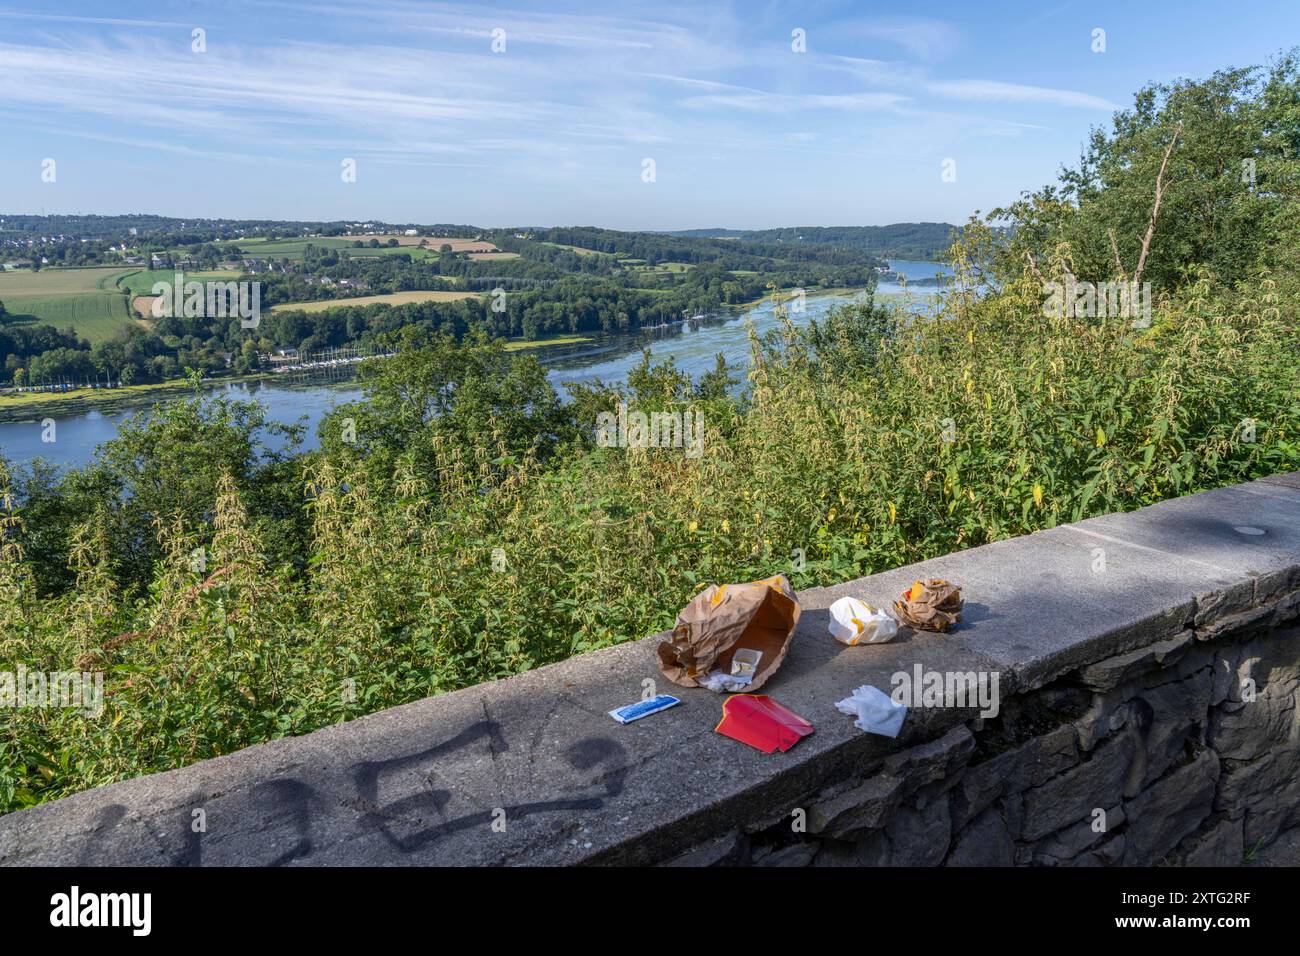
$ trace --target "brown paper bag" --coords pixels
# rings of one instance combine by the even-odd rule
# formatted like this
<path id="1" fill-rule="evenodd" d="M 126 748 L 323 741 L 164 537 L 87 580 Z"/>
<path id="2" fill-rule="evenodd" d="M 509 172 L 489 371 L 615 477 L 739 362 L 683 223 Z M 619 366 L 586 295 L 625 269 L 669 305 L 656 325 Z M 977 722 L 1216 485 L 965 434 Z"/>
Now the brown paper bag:
<path id="1" fill-rule="evenodd" d="M 685 687 L 700 687 L 698 680 L 714 670 L 729 672 L 733 653 L 744 648 L 761 651 L 762 655 L 752 679 L 742 692 L 754 692 L 779 668 L 785 656 L 800 614 L 800 607 L 786 576 L 779 575 L 762 581 L 708 587 L 694 598 L 679 614 L 672 638 L 661 643 L 657 648 L 660 670 L 672 682 Z"/>

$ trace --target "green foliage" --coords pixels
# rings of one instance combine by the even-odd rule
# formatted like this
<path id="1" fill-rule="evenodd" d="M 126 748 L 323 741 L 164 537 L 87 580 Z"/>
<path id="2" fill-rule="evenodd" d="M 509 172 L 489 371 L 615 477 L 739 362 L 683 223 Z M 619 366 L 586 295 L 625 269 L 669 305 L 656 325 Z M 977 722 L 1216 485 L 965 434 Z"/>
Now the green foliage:
<path id="1" fill-rule="evenodd" d="M 1076 168 L 1062 170 L 1060 185 L 1049 186 L 1004 209 L 995 210 L 990 218 L 1010 221 L 1016 235 L 997 263 L 1001 278 L 1020 274 L 1028 251 L 1044 260 L 1063 250 L 1073 274 L 1092 282 L 1117 278 L 1136 269 L 1155 199 L 1155 185 L 1167 148 L 1175 141 L 1164 176 L 1165 190 L 1144 276 L 1159 294 L 1190 280 L 1195 267 L 1227 283 L 1247 279 L 1272 257 L 1279 228 L 1285 219 L 1294 225 L 1300 180 L 1300 55 L 1294 51 L 1279 58 L 1268 68 L 1222 70 L 1206 80 L 1151 85 L 1136 94 L 1134 108 L 1116 113 L 1110 131 L 1095 128 Z"/>

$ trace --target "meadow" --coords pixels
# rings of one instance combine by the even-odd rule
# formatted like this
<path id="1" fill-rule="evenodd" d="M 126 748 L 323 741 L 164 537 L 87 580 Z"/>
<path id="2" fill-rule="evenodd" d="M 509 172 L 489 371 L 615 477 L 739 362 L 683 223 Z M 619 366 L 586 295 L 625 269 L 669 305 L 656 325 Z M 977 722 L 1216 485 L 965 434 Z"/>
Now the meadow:
<path id="1" fill-rule="evenodd" d="M 116 281 L 118 287 L 127 291 L 133 296 L 147 296 L 151 294 L 153 285 L 158 282 L 172 282 L 176 271 L 181 272 L 185 280 L 208 281 L 226 281 L 238 279 L 245 275 L 241 270 L 208 270 L 194 271 L 159 269 L 152 270 L 137 269 L 119 276 Z"/>
<path id="2" fill-rule="evenodd" d="M 249 257 L 296 260 L 304 258 L 306 246 L 311 245 L 319 249 L 329 249 L 347 253 L 354 258 L 369 258 L 401 254 L 408 255 L 415 261 L 438 257 L 440 247 L 445 244 L 451 246 L 452 252 L 464 252 L 472 254 L 494 253 L 497 247 L 489 242 L 464 238 L 414 237 L 399 235 L 378 235 L 350 237 L 307 237 L 291 239 L 262 239 L 256 238 L 220 241 L 214 244 L 221 248 L 238 247 L 243 255 Z M 368 244 L 372 238 L 381 244 L 372 248 Z M 398 241 L 396 246 L 385 245 L 390 239 Z M 180 255 L 185 251 L 177 248 L 172 254 Z M 353 244 L 357 241 L 364 243 L 360 248 Z"/>
<path id="3" fill-rule="evenodd" d="M 111 339 L 134 320 L 128 310 L 126 297 L 117 285 L 119 280 L 138 271 L 134 268 L 110 267 L 88 267 L 67 269 L 19 270 L 0 272 L 0 300 L 10 314 L 6 321 L 48 324 L 60 329 L 70 328 L 93 344 Z"/>
<path id="4" fill-rule="evenodd" d="M 440 290 L 414 290 L 401 292 L 316 301 L 285 303 L 273 307 L 270 311 L 291 311 L 320 312 L 343 307 L 360 307 L 379 304 L 392 306 L 431 301 L 442 302 L 476 298 L 480 294 L 471 292 Z"/>
<path id="5" fill-rule="evenodd" d="M 132 314 L 139 320 L 147 322 L 153 318 L 152 309 L 155 297 L 151 294 L 154 284 L 158 282 L 173 282 L 177 270 L 167 270 L 138 270 L 120 276 L 117 280 L 118 286 L 130 294 L 130 306 Z M 181 271 L 184 281 L 233 281 L 241 279 L 244 275 L 241 270 L 219 270 Z"/>

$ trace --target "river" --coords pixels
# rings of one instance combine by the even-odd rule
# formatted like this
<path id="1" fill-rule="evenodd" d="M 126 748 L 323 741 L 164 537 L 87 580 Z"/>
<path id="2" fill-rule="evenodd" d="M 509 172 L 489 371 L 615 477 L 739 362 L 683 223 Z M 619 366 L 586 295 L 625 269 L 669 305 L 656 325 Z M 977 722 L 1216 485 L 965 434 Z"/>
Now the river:
<path id="1" fill-rule="evenodd" d="M 592 343 L 542 348 L 535 353 L 547 369 L 548 378 L 563 395 L 563 382 L 588 382 L 598 379 L 610 384 L 625 381 L 629 371 L 639 363 L 642 350 L 649 346 L 654 364 L 670 359 L 695 379 L 712 369 L 719 352 L 738 373 L 749 361 L 748 321 L 761 333 L 777 325 L 773 304 L 765 301 L 749 309 L 663 329 L 600 337 Z M 33 421 L 0 423 L 0 454 L 12 463 L 26 464 L 39 457 L 57 466 L 81 466 L 91 459 L 97 445 L 114 437 L 121 422 L 155 403 L 144 397 L 138 406 L 104 411 L 91 408 L 79 415 L 56 418 L 53 439 L 33 412 Z M 362 397 L 354 381 L 288 383 L 273 375 L 260 380 L 213 385 L 210 393 L 262 401 L 274 422 L 306 422 L 305 449 L 315 447 L 317 425 L 334 406 Z M 823 316 L 834 306 L 857 299 L 857 294 L 809 296 L 804 312 L 789 316 L 798 326 Z M 950 271 L 939 263 L 891 260 L 890 267 L 913 283 Z M 877 294 L 894 297 L 903 291 L 895 281 L 883 281 L 878 285 Z M 914 286 L 909 290 L 919 298 L 935 291 L 934 287 Z M 924 308 L 923 301 L 912 307 Z"/>

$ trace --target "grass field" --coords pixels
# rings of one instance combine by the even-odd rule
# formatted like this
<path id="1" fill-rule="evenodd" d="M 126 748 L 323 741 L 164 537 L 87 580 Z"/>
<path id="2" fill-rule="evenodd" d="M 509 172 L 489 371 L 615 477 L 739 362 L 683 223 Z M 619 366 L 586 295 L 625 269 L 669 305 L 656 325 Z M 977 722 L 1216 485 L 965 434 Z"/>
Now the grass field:
<path id="1" fill-rule="evenodd" d="M 654 266 L 649 266 L 639 259 L 624 259 L 619 262 L 628 272 L 649 274 L 660 273 L 684 273 L 694 268 L 694 264 L 675 262 L 661 262 Z"/>
<path id="2" fill-rule="evenodd" d="M 568 250 L 580 255 L 588 256 L 602 254 L 595 250 L 579 246 L 538 240 L 533 240 L 539 243 L 539 244 Z"/>
<path id="3" fill-rule="evenodd" d="M 9 313 L 8 322 L 49 324 L 61 329 L 72 328 L 79 335 L 94 343 L 110 339 L 133 321 L 127 307 L 126 298 L 117 286 L 118 279 L 140 271 L 134 268 L 110 267 L 92 267 L 67 269 L 19 270 L 0 273 L 0 298 Z"/>
<path id="4" fill-rule="evenodd" d="M 431 301 L 443 302 L 478 297 L 478 293 L 440 290 L 434 291 L 410 291 L 349 298 L 296 303 L 287 303 L 274 306 L 271 311 L 280 311 L 299 310 L 309 312 L 318 312 L 338 308 L 376 304 L 397 305 Z"/>
<path id="5" fill-rule="evenodd" d="M 436 258 L 438 254 L 433 244 L 434 240 L 430 239 L 430 248 L 421 249 L 417 246 L 407 246 L 370 248 L 365 246 L 358 248 L 353 246 L 354 239 L 345 237 L 307 237 L 300 239 L 249 239 L 218 242 L 218 246 L 224 248 L 234 245 L 247 257 L 299 260 L 304 258 L 305 250 L 308 245 L 345 252 L 355 257 L 374 257 L 397 254 L 406 254 L 417 260 L 431 257 Z M 184 249 L 173 250 L 174 255 L 183 255 Z"/>
<path id="6" fill-rule="evenodd" d="M 155 297 L 151 294 L 155 282 L 174 282 L 175 271 L 167 270 L 137 270 L 120 275 L 117 280 L 118 287 L 131 293 L 130 309 L 133 317 L 141 319 L 152 319 L 151 307 Z M 245 275 L 239 270 L 201 270 L 190 272 L 182 272 L 183 282 L 194 281 L 226 281 L 239 280 Z"/>
<path id="7" fill-rule="evenodd" d="M 133 296 L 149 296 L 155 282 L 172 282 L 176 271 L 162 269 L 152 271 L 144 270 L 134 270 L 121 275 L 116 281 L 119 288 L 128 290 Z M 224 281 L 240 279 L 244 274 L 237 270 L 210 270 L 206 271 L 182 272 L 185 281 L 193 280 L 198 281 L 219 280 Z"/>
<path id="8" fill-rule="evenodd" d="M 381 235 L 360 237 L 306 237 L 290 239 L 250 239 L 222 241 L 215 244 L 223 248 L 237 246 L 244 255 L 249 257 L 297 260 L 304 258 L 304 251 L 308 245 L 350 253 L 354 257 L 361 258 L 403 254 L 411 256 L 416 261 L 439 256 L 438 250 L 444 244 L 449 245 L 454 252 L 491 253 L 498 248 L 491 242 L 462 238 Z M 372 249 L 367 243 L 372 239 L 378 240 L 379 246 Z M 397 240 L 398 246 L 385 245 L 391 239 Z M 172 250 L 175 255 L 183 255 L 184 249 Z M 364 243 L 360 248 L 353 245 L 356 241 Z"/>

